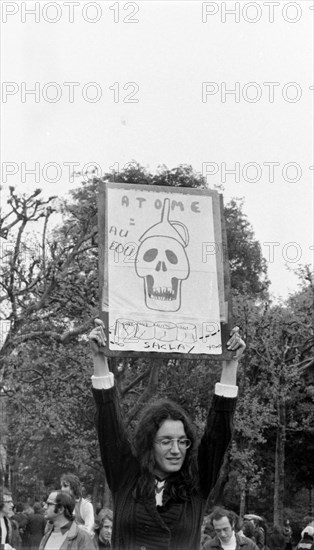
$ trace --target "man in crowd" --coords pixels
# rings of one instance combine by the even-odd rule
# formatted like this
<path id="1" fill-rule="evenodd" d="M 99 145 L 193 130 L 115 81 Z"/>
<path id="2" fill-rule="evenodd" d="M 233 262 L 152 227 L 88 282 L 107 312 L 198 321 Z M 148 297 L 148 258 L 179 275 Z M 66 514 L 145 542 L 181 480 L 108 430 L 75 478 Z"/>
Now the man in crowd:
<path id="1" fill-rule="evenodd" d="M 283 523 L 283 525 L 282 532 L 285 538 L 285 544 L 286 542 L 285 549 L 286 550 L 292 550 L 292 530 L 289 519 L 285 519 Z"/>
<path id="2" fill-rule="evenodd" d="M 94 535 L 94 525 L 95 523 L 94 512 L 92 503 L 82 497 L 82 489 L 81 484 L 79 479 L 76 475 L 69 473 L 62 475 L 61 480 L 61 491 L 70 494 L 75 500 L 75 505 L 74 516 L 76 523 L 82 526 L 91 537 L 95 536 Z"/>
<path id="3" fill-rule="evenodd" d="M 215 537 L 205 543 L 204 550 L 258 550 L 257 545 L 250 539 L 236 532 L 237 530 L 238 517 L 234 512 L 226 510 L 222 508 L 216 508 L 209 517 L 212 524 L 215 535 Z"/>
<path id="4" fill-rule="evenodd" d="M 75 502 L 72 496 L 64 492 L 53 491 L 49 496 L 45 505 L 45 519 L 49 521 L 49 526 L 45 534 L 40 543 L 39 550 L 96 550 L 91 538 L 84 529 L 80 528 L 74 520 L 73 514 Z"/>
<path id="5" fill-rule="evenodd" d="M 33 506 L 34 513 L 29 515 L 28 521 L 25 534 L 26 543 L 24 546 L 28 547 L 28 550 L 37 550 L 39 546 L 41 540 L 45 532 L 45 528 L 46 522 L 43 514 L 43 510 L 41 505 L 39 502 L 35 502 Z"/>
<path id="6" fill-rule="evenodd" d="M 14 506 L 11 494 L 7 493 L 9 494 L 0 495 L 0 545 L 6 550 L 19 550 L 21 545 L 21 536 L 20 538 L 18 523 L 10 518 L 14 515 L 13 509 Z"/>
<path id="7" fill-rule="evenodd" d="M 112 529 L 113 515 L 112 511 L 108 508 L 104 508 L 100 510 L 100 511 L 97 517 L 97 527 L 95 531 L 96 533 L 96 542 L 98 546 L 99 550 L 111 548 L 111 541 Z"/>
<path id="8" fill-rule="evenodd" d="M 26 532 L 26 528 L 28 521 L 28 517 L 24 510 L 23 503 L 19 502 L 15 505 L 14 510 L 14 515 L 10 518 L 12 523 L 13 520 L 18 525 L 18 529 L 21 540 L 21 546 L 25 548 L 26 547 L 27 549 L 25 530 Z"/>

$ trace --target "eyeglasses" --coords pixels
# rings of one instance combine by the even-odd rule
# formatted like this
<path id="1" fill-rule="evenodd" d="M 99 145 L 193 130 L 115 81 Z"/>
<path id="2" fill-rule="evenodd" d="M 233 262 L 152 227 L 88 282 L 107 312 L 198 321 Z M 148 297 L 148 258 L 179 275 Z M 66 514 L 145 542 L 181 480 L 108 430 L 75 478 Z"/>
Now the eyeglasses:
<path id="1" fill-rule="evenodd" d="M 57 503 L 50 501 L 47 500 L 46 503 L 47 506 L 51 505 L 55 505 Z"/>
<path id="2" fill-rule="evenodd" d="M 188 449 L 191 445 L 192 443 L 189 439 L 183 438 L 161 438 L 155 440 L 155 443 L 160 446 L 163 450 L 168 450 L 172 448 L 175 441 L 177 444 L 180 450 L 184 450 Z"/>

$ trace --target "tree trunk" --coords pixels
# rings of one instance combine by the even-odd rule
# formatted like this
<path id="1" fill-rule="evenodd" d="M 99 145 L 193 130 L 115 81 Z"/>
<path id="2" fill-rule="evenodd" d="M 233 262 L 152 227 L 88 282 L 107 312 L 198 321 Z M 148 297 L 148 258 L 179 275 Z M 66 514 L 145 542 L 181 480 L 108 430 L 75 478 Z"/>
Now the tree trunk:
<path id="1" fill-rule="evenodd" d="M 154 358 L 150 366 L 150 371 L 147 386 L 143 393 L 131 410 L 126 421 L 127 426 L 136 416 L 141 409 L 143 405 L 147 403 L 155 394 L 157 390 L 160 370 L 163 363 L 163 359 L 159 358 Z"/>
<path id="2" fill-rule="evenodd" d="M 276 439 L 275 462 L 275 473 L 274 496 L 274 515 L 273 520 L 274 524 L 281 525 L 283 522 L 284 494 L 284 487 L 285 473 L 284 469 L 285 453 L 286 427 L 286 406 L 284 397 L 280 391 L 278 399 L 278 421 Z"/>
<path id="3" fill-rule="evenodd" d="M 309 516 L 312 516 L 313 515 L 313 511 L 312 494 L 312 489 L 313 491 L 312 485 L 309 489 L 309 513 L 308 511 Z"/>
<path id="4" fill-rule="evenodd" d="M 230 456 L 228 452 L 224 460 L 220 473 L 220 474 L 212 491 L 209 498 L 209 503 L 213 506 L 223 506 L 224 489 L 229 479 Z"/>
<path id="5" fill-rule="evenodd" d="M 246 488 L 242 488 L 244 489 L 241 489 L 240 498 L 240 506 L 239 515 L 242 519 L 246 511 Z"/>
<path id="6" fill-rule="evenodd" d="M 108 485 L 106 477 L 104 475 L 104 494 L 103 503 L 103 507 L 111 508 L 112 510 L 112 501 L 111 492 Z"/>
<path id="7" fill-rule="evenodd" d="M 96 510 L 98 499 L 98 480 L 94 482 L 92 492 L 92 502 L 95 514 Z"/>
<path id="8" fill-rule="evenodd" d="M 7 400 L 5 395 L 0 393 L 0 435 L 1 433 L 0 442 L 0 475 L 1 489 L 2 495 L 7 482 L 7 469 L 8 459 L 7 455 L 8 435 L 8 428 L 7 405 Z"/>
<path id="9" fill-rule="evenodd" d="M 247 487 L 245 494 L 245 507 L 246 513 L 249 513 L 250 509 L 250 493 L 248 488 Z"/>

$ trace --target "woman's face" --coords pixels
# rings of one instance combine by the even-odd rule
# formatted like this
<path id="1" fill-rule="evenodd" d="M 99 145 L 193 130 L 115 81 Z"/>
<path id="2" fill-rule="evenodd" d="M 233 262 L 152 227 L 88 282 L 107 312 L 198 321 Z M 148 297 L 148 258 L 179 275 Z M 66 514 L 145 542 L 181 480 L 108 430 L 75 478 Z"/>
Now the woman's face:
<path id="1" fill-rule="evenodd" d="M 61 480 L 61 491 L 66 493 L 72 496 L 74 496 L 73 495 L 70 484 L 65 480 Z"/>
<path id="2" fill-rule="evenodd" d="M 103 521 L 102 526 L 100 530 L 99 535 L 100 539 L 104 541 L 111 541 L 112 528 L 112 524 L 111 520 L 107 518 Z"/>
<path id="3" fill-rule="evenodd" d="M 161 425 L 156 434 L 154 442 L 154 448 L 155 466 L 154 473 L 162 479 L 175 472 L 180 470 L 184 462 L 187 450 L 183 442 L 187 439 L 184 427 L 183 422 L 178 420 L 165 420 Z"/>

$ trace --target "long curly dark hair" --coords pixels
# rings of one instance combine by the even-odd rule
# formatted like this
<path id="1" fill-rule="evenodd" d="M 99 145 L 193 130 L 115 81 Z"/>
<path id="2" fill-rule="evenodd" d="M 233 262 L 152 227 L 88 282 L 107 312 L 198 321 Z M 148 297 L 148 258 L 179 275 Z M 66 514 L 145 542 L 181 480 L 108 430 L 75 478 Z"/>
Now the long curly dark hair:
<path id="1" fill-rule="evenodd" d="M 198 486 L 198 474 L 196 456 L 196 450 L 197 446 L 196 433 L 192 422 L 181 406 L 167 399 L 160 399 L 151 404 L 147 405 L 143 410 L 136 429 L 134 440 L 134 447 L 135 453 L 140 463 L 141 473 L 134 491 L 133 496 L 137 499 L 144 500 L 155 495 L 155 478 L 154 471 L 155 467 L 154 442 L 156 434 L 163 423 L 167 420 L 182 421 L 187 438 L 191 440 L 191 447 L 187 449 L 184 462 L 179 472 L 170 475 L 167 479 L 168 485 L 167 489 L 174 500 L 188 500 L 192 494 L 196 493 Z"/>
<path id="2" fill-rule="evenodd" d="M 63 480 L 64 481 L 69 485 L 75 499 L 78 499 L 82 497 L 81 483 L 78 477 L 75 475 L 71 473 L 66 473 L 61 475 L 61 484 Z"/>

